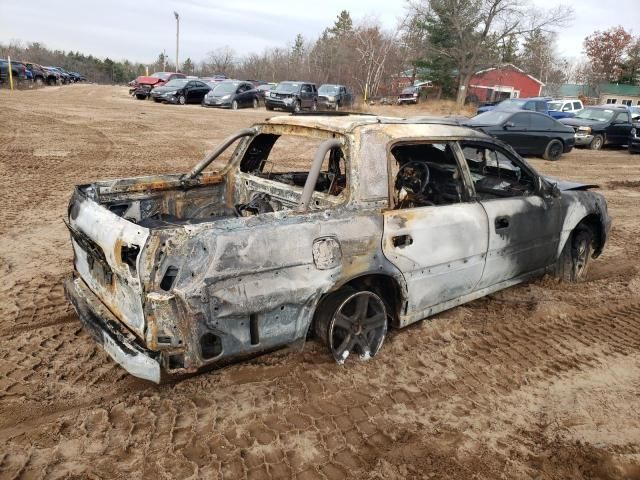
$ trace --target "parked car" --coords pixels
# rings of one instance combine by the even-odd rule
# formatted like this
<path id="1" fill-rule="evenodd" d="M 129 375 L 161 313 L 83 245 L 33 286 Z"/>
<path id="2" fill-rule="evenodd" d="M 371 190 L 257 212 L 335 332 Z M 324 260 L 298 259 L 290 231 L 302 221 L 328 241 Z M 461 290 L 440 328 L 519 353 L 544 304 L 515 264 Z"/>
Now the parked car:
<path id="1" fill-rule="evenodd" d="M 156 72 L 149 76 L 140 76 L 128 84 L 130 85 L 129 94 L 134 96 L 140 100 L 144 100 L 150 97 L 152 89 L 163 86 L 168 82 L 175 79 L 182 79 L 186 78 L 186 75 L 175 72 Z"/>
<path id="2" fill-rule="evenodd" d="M 353 94 L 346 86 L 334 84 L 322 84 L 318 90 L 318 106 L 323 109 L 336 110 L 340 108 L 351 108 L 353 104 Z"/>
<path id="3" fill-rule="evenodd" d="M 56 85 L 62 83 L 62 75 L 58 71 L 51 67 L 43 67 L 47 74 L 46 83 L 50 86 Z"/>
<path id="4" fill-rule="evenodd" d="M 632 118 L 632 122 L 640 122 L 640 106 L 632 106 L 628 108 Z"/>
<path id="5" fill-rule="evenodd" d="M 313 83 L 309 82 L 282 81 L 265 96 L 265 106 L 267 110 L 279 109 L 294 112 L 298 112 L 304 109 L 317 110 L 318 100 L 317 86 Z"/>
<path id="6" fill-rule="evenodd" d="M 403 89 L 399 95 L 397 101 L 398 105 L 413 104 L 417 104 L 419 101 L 420 88 L 415 86 L 411 86 Z"/>
<path id="7" fill-rule="evenodd" d="M 578 99 L 561 99 L 548 102 L 548 108 L 553 115 L 555 119 L 571 117 L 584 108 L 582 101 Z"/>
<path id="8" fill-rule="evenodd" d="M 633 127 L 630 110 L 624 106 L 603 105 L 601 106 L 588 106 L 571 118 L 560 119 L 560 121 L 566 125 L 571 126 L 575 131 L 576 146 L 586 146 L 593 150 L 598 150 L 607 145 L 627 145 Z"/>
<path id="9" fill-rule="evenodd" d="M 515 109 L 533 111 L 545 114 L 550 116 L 553 118 L 563 118 L 567 116 L 566 112 L 550 110 L 549 105 L 550 100 L 553 100 L 549 97 L 532 97 L 530 98 L 513 98 L 504 100 L 495 105 L 485 105 L 477 109 L 477 114 L 496 109 L 501 110 L 513 110 Z"/>
<path id="10" fill-rule="evenodd" d="M 164 102 L 182 105 L 189 103 L 201 103 L 206 94 L 211 90 L 210 86 L 199 80 L 191 80 L 184 78 L 176 78 L 168 82 L 161 86 L 155 87 L 151 92 L 151 98 L 157 102 Z"/>
<path id="11" fill-rule="evenodd" d="M 492 110 L 476 116 L 466 121 L 465 125 L 484 132 L 503 141 L 513 147 L 515 151 L 522 155 L 536 155 L 552 161 L 558 160 L 562 154 L 571 151 L 575 143 L 575 137 L 573 129 L 542 113 L 518 110 Z"/>
<path id="12" fill-rule="evenodd" d="M 263 102 L 264 104 L 266 94 L 275 88 L 276 84 L 274 83 L 265 83 L 267 84 L 258 85 L 260 86 L 256 87 L 256 91 L 258 95 L 259 101 Z"/>
<path id="13" fill-rule="evenodd" d="M 309 333 L 324 343 L 338 364 L 354 354 L 363 359 L 373 358 L 382 346 L 389 326 L 401 328 L 442 311 L 551 271 L 565 281 L 583 281 L 592 258 L 601 255 L 611 227 L 605 199 L 588 185 L 550 179 L 538 173 L 501 141 L 474 130 L 449 124 L 415 123 L 400 119 L 360 115 L 324 116 L 278 116 L 232 135 L 187 173 L 103 181 L 77 186 L 69 202 L 68 219 L 75 270 L 65 284 L 66 294 L 87 330 L 114 360 L 135 376 L 158 382 L 162 373 L 179 376 L 306 339 Z M 236 149 L 230 163 L 219 171 L 207 171 L 207 167 L 230 147 Z"/>
<path id="14" fill-rule="evenodd" d="M 252 83 L 245 81 L 226 80 L 219 83 L 209 84 L 211 89 L 202 100 L 202 106 L 224 107 L 236 110 L 243 107 L 248 107 L 257 108 L 259 104 L 259 96 Z"/>
<path id="15" fill-rule="evenodd" d="M 84 76 L 77 72 L 69 72 L 75 83 L 79 82 L 86 81 L 86 79 Z"/>
<path id="16" fill-rule="evenodd" d="M 67 84 L 71 83 L 71 76 L 65 71 L 59 67 L 50 66 L 46 68 L 48 68 L 58 73 L 59 81 L 59 82 L 63 84 Z"/>
<path id="17" fill-rule="evenodd" d="M 32 72 L 33 81 L 38 85 L 42 85 L 47 83 L 47 78 L 49 74 L 42 66 L 34 63 L 27 62 L 23 62 L 28 70 Z"/>
<path id="18" fill-rule="evenodd" d="M 17 84 L 27 80 L 26 69 L 24 65 L 18 62 L 11 62 L 11 69 L 13 81 Z M 9 66 L 8 61 L 4 59 L 0 59 L 0 83 L 9 83 Z"/>

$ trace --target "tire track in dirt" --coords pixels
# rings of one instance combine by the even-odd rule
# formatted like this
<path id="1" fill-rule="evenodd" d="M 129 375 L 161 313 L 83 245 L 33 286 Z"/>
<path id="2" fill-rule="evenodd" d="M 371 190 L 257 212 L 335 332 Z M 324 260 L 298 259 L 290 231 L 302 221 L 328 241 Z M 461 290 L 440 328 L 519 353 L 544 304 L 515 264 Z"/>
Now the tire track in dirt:
<path id="1" fill-rule="evenodd" d="M 277 478 L 282 474 L 304 477 L 322 474 L 328 478 L 342 478 L 376 464 L 381 451 L 393 450 L 408 423 L 417 422 L 427 429 L 437 428 L 439 422 L 428 418 L 429 410 L 460 417 L 479 411 L 489 415 L 501 400 L 524 387 L 543 395 L 547 385 L 576 371 L 594 368 L 606 358 L 636 353 L 640 345 L 640 299 L 634 299 L 614 307 L 606 307 L 564 320 L 550 320 L 532 329 L 526 322 L 489 324 L 486 330 L 464 330 L 451 335 L 423 327 L 414 330 L 427 331 L 429 348 L 415 355 L 416 362 L 407 369 L 401 354 L 391 366 L 385 361 L 385 382 L 373 381 L 354 392 L 349 389 L 348 374 L 337 382 L 344 387 L 332 392 L 312 386 L 337 367 L 316 359 L 321 376 L 307 374 L 308 366 L 298 365 L 298 358 L 288 358 L 293 376 L 261 381 L 259 373 L 248 390 L 233 383 L 233 375 L 228 371 L 226 386 L 216 378 L 187 380 L 201 386 L 199 394 L 181 393 L 181 386 L 163 387 L 147 397 L 144 388 L 132 394 L 125 389 L 106 400 L 110 405 L 98 429 L 104 434 L 101 439 L 85 438 L 87 431 L 74 439 L 81 443 L 95 441 L 94 447 L 114 460 L 123 454 L 130 463 L 132 474 L 152 465 L 158 471 L 190 475 L 207 466 L 223 478 Z M 75 421 L 60 410 L 28 423 L 30 429 L 49 423 L 61 413 L 71 439 L 91 414 L 85 409 Z M 229 410 L 238 406 L 238 402 L 245 405 L 246 414 L 227 422 Z M 220 397 L 217 406 L 201 392 L 214 385 Z M 400 331 L 390 341 L 392 356 L 408 332 Z M 426 340 L 411 334 L 410 349 Z M 371 371 L 379 358 L 357 370 Z M 451 446 L 463 444 L 468 438 L 451 439 Z M 0 438 L 6 438 L 12 428 L 0 428 Z M 177 463 L 169 468 L 165 462 L 168 457 Z M 287 391 L 287 398 L 278 398 L 278 391 Z M 90 402 L 72 408 L 89 407 Z M 112 445 L 119 445 L 115 452 L 110 450 Z M 256 402 L 263 395 L 266 401 Z"/>

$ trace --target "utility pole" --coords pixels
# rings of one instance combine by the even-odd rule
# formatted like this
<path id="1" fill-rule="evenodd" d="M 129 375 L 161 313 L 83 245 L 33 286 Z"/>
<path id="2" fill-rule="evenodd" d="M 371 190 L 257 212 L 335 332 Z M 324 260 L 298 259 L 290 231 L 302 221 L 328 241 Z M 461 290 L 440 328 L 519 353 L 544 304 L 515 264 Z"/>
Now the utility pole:
<path id="1" fill-rule="evenodd" d="M 176 21 L 176 72 L 180 72 L 179 61 L 179 14 L 175 11 L 174 10 L 174 14 Z"/>

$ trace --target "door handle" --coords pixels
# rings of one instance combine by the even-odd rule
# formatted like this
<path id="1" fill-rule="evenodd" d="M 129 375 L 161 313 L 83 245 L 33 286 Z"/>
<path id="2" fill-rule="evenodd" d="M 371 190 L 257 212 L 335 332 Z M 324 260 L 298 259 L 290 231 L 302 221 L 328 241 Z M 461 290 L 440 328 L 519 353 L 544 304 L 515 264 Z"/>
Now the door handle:
<path id="1" fill-rule="evenodd" d="M 392 240 L 394 247 L 399 248 L 403 248 L 412 244 L 413 240 L 411 236 L 409 235 L 402 235 L 398 236 L 393 236 Z"/>
<path id="2" fill-rule="evenodd" d="M 495 229 L 496 231 L 501 230 L 508 229 L 510 224 L 509 217 L 505 216 L 499 216 L 501 217 L 496 217 L 495 222 Z"/>

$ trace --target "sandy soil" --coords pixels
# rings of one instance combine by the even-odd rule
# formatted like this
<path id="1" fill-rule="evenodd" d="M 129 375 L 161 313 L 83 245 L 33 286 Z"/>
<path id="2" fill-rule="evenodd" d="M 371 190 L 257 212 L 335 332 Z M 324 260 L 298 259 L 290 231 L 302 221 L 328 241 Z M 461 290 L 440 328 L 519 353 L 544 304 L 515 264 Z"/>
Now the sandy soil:
<path id="1" fill-rule="evenodd" d="M 155 386 L 129 376 L 103 353 L 82 329 L 63 296 L 62 281 L 72 271 L 69 239 L 62 221 L 73 184 L 99 179 L 186 170 L 222 137 L 268 115 L 264 110 L 231 112 L 156 104 L 129 99 L 124 88 L 87 85 L 0 94 L 3 119 L 0 125 L 0 277 L 0 477 L 12 479 L 55 478 L 318 478 L 639 479 L 640 475 L 640 199 L 640 158 L 623 151 L 575 151 L 555 163 L 531 160 L 542 172 L 569 179 L 600 182 L 614 220 L 610 244 L 602 257 L 593 264 L 588 283 L 568 286 L 547 278 L 504 291 L 447 312 L 402 331 L 393 332 L 375 360 L 338 367 L 316 342 L 308 342 L 302 350 L 285 350 L 169 385 Z M 427 105 L 402 109 L 409 114 L 428 114 Z"/>

